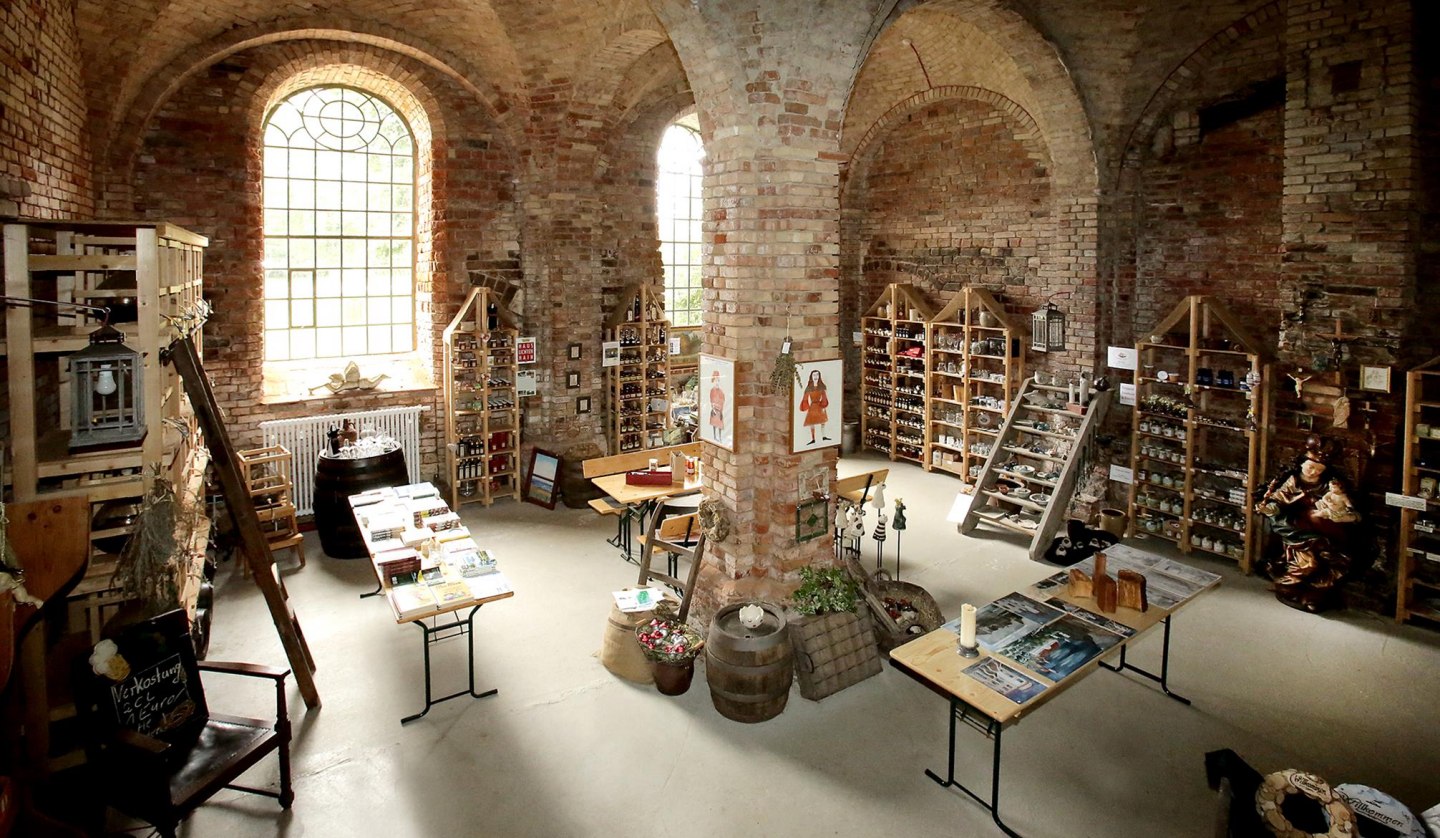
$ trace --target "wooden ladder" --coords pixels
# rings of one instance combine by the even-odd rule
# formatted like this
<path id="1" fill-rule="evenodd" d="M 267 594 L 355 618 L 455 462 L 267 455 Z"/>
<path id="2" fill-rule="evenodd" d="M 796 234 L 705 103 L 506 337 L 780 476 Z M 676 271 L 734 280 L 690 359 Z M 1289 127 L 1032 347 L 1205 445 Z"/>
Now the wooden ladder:
<path id="1" fill-rule="evenodd" d="M 193 336 L 186 336 L 173 342 L 163 353 L 164 359 L 174 363 L 189 397 L 214 464 L 225 502 L 241 541 L 241 549 L 251 573 L 264 598 L 302 695 L 308 708 L 317 710 L 321 703 L 314 677 L 316 668 L 297 617 L 279 580 L 273 555 L 241 473 L 239 457 L 222 419 L 222 414 L 193 342 Z"/>
<path id="2" fill-rule="evenodd" d="M 1039 561 L 1065 519 L 1087 449 L 1103 419 L 1112 398 L 1113 390 L 1094 393 L 1080 416 L 1061 409 L 1039 406 L 1047 394 L 1064 403 L 1066 388 L 1039 384 L 1027 378 L 1012 405 L 986 459 L 982 472 L 975 484 L 974 498 L 958 529 L 961 534 L 969 534 L 981 522 L 1030 536 L 1029 559 Z M 1053 438 L 1059 435 L 1031 430 L 1016 422 L 1045 422 L 1052 424 L 1063 416 L 1080 420 L 1078 431 L 1072 436 L 1059 437 L 1069 442 L 1069 451 L 1062 457 L 1050 457 L 1027 452 L 1018 444 L 1027 439 Z M 1000 493 L 996 486 L 1001 478 L 1052 495 L 1044 506 Z M 1006 508 L 1038 513 L 1039 519 L 1033 531 L 1006 518 Z M 1043 462 L 1058 467 L 1059 476 L 1046 480 L 1034 476 Z M 1008 471 L 1002 465 L 1018 459 L 1035 470 L 1027 474 Z M 986 505 L 992 499 L 997 500 L 999 507 Z"/>
<path id="3" fill-rule="evenodd" d="M 662 502 L 652 511 L 646 533 L 641 542 L 639 585 L 646 586 L 652 581 L 658 581 L 680 591 L 681 602 L 677 618 L 682 624 L 687 618 L 706 542 L 706 536 L 694 513 L 665 518 L 666 503 Z M 669 574 L 651 570 L 651 562 L 656 552 L 664 552 L 671 556 Z M 686 558 L 691 562 L 687 578 L 683 582 L 675 575 L 679 558 Z"/>

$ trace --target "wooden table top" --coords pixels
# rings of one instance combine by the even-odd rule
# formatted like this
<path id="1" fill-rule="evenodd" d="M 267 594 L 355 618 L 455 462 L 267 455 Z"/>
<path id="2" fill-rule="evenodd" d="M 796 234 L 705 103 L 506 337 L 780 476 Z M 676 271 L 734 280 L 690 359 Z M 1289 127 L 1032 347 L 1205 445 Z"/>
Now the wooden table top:
<path id="1" fill-rule="evenodd" d="M 1183 608 L 1200 595 L 1219 585 L 1220 576 L 1191 568 L 1196 575 L 1195 584 L 1201 585 L 1202 577 L 1215 577 L 1205 581 L 1197 592 L 1170 608 L 1159 607 L 1153 601 L 1146 612 L 1121 607 L 1115 613 L 1100 615 L 1134 629 L 1135 633 L 1058 681 L 1052 680 L 1007 657 L 979 648 L 979 657 L 967 658 L 958 655 L 958 633 L 945 628 L 938 629 L 891 651 L 891 660 L 895 666 L 942 696 L 958 699 L 1003 726 L 1015 723 L 1097 669 L 1101 659 L 1142 637 L 1146 632 Z M 1046 686 L 1040 694 L 1019 705 L 963 671 L 988 658 L 993 658 Z M 1043 581 L 1018 592 L 1042 603 L 1053 598 L 1099 613 L 1094 598 L 1070 597 L 1066 585 L 1042 590 Z M 1105 551 L 1110 559 L 1110 572 L 1113 577 L 1119 562 L 1157 560 L 1180 564 L 1124 545 L 1117 545 Z M 1059 569 L 1051 578 L 1068 573 L 1068 569 Z"/>
<path id="2" fill-rule="evenodd" d="M 645 485 L 632 485 L 625 482 L 626 475 L 624 472 L 592 478 L 592 483 L 618 502 L 627 505 L 637 505 L 652 501 L 691 493 L 699 491 L 702 485 L 698 472 L 695 478 L 686 480 L 683 484 Z"/>
<path id="3" fill-rule="evenodd" d="M 353 495 L 349 499 L 371 562 L 372 569 L 398 624 L 417 621 L 515 596 L 507 577 L 498 571 L 476 577 L 464 577 L 448 561 L 422 561 L 423 566 L 441 568 L 445 585 L 459 583 L 467 588 L 467 595 L 438 603 L 433 607 L 402 615 L 395 588 L 380 570 L 378 555 L 402 546 L 402 539 L 390 539 L 384 542 L 374 542 L 366 522 L 377 516 L 400 516 L 410 522 L 412 515 L 408 498 L 402 497 L 392 489 L 380 489 Z M 416 484 L 425 487 L 423 499 L 438 507 L 448 507 L 429 484 Z M 465 533 L 465 538 L 469 539 L 468 530 L 457 528 Z M 427 586 L 422 582 L 416 582 L 422 586 L 436 588 L 442 586 Z M 435 535 L 443 536 L 451 533 L 442 532 Z"/>

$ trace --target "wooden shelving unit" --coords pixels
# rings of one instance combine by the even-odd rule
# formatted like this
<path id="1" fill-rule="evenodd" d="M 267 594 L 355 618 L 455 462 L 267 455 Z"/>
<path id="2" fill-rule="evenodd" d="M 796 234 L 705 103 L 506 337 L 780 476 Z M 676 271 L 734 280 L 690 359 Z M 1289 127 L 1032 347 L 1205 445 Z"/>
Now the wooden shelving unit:
<path id="1" fill-rule="evenodd" d="M 1185 299 L 1154 329 L 1137 345 L 1136 406 L 1133 412 L 1131 466 L 1134 477 L 1129 496 L 1131 532 L 1174 541 L 1184 553 L 1199 551 L 1233 558 L 1248 574 L 1259 550 L 1258 524 L 1251 500 L 1265 469 L 1265 431 L 1269 422 L 1270 365 L 1258 341 L 1249 335 L 1217 300 L 1196 294 Z"/>
<path id="2" fill-rule="evenodd" d="M 490 288 L 473 287 L 455 316 L 443 332 L 444 360 L 444 401 L 446 412 L 446 476 L 452 509 L 459 509 L 462 504 L 478 502 L 488 506 L 501 497 L 519 499 L 520 412 L 516 388 L 516 343 L 519 333 L 512 315 Z"/>
<path id="3" fill-rule="evenodd" d="M 5 295 L 112 307 L 111 324 L 123 333 L 125 345 L 143 355 L 141 378 L 146 435 L 138 445 L 70 452 L 71 380 L 66 358 L 89 345 L 89 335 L 101 325 L 96 315 L 48 306 L 6 308 L 0 353 L 6 355 L 12 458 L 8 481 L 15 501 L 81 493 L 92 503 L 91 561 L 83 578 L 71 593 L 71 618 L 97 625 L 122 600 L 112 581 L 119 553 L 134 525 L 105 523 L 118 508 L 139 504 L 152 481 L 155 463 L 178 490 L 194 470 L 198 439 L 195 420 L 173 366 L 161 362 L 161 352 L 176 334 L 165 319 L 193 312 L 202 298 L 205 237 L 165 222 L 67 222 L 30 220 L 4 225 Z"/>
<path id="4" fill-rule="evenodd" d="M 621 343 L 619 364 L 608 368 L 607 376 L 609 403 L 608 431 L 612 454 L 625 453 L 665 446 L 665 434 L 670 426 L 669 395 L 669 321 L 664 319 L 662 298 L 647 286 L 637 285 L 625 289 L 606 324 L 606 339 Z"/>
<path id="5" fill-rule="evenodd" d="M 1402 622 L 1419 619 L 1432 626 L 1440 625 L 1440 489 L 1436 488 L 1440 481 L 1440 357 L 1409 371 L 1407 379 L 1402 491 L 1404 495 L 1425 500 L 1425 511 L 1401 506 L 1398 540 L 1396 620 Z"/>
<path id="6" fill-rule="evenodd" d="M 1010 409 L 1016 391 L 1024 375 L 1023 334 L 993 295 L 982 289 L 966 287 L 926 323 L 926 372 L 927 382 L 924 463 L 927 470 L 940 470 L 956 475 L 968 483 L 974 481 L 986 457 L 972 452 L 974 444 L 993 444 Z"/>
<path id="7" fill-rule="evenodd" d="M 958 528 L 961 534 L 968 534 L 981 522 L 1030 537 L 1029 558 L 1039 562 L 1065 518 L 1086 451 L 1108 409 L 1112 394 L 1108 391 L 1097 393 L 1076 413 L 1068 408 L 1066 387 L 1041 385 L 1028 378 L 1022 385 L 986 456 L 982 470 L 974 485 L 974 499 Z M 1037 493 L 1043 498 L 1038 502 L 1030 496 Z"/>
<path id="8" fill-rule="evenodd" d="M 935 311 L 915 289 L 908 285 L 890 284 L 862 317 L 862 442 L 864 447 L 883 453 L 892 460 L 925 461 L 926 413 L 926 324 Z"/>

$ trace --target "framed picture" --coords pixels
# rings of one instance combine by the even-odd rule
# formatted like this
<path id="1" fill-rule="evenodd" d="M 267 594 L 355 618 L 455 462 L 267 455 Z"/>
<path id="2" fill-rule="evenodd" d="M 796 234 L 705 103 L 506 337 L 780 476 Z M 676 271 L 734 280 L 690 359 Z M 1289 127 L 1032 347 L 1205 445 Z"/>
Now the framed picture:
<path id="1" fill-rule="evenodd" d="M 538 448 L 531 451 L 527 478 L 523 486 L 523 500 L 554 510 L 556 503 L 555 481 L 557 477 L 560 460 L 558 455 Z"/>
<path id="2" fill-rule="evenodd" d="M 822 497 L 798 502 L 796 508 L 795 536 L 797 542 L 806 542 L 825 535 L 829 528 L 830 523 L 828 498 Z"/>
<path id="3" fill-rule="evenodd" d="M 701 354 L 699 360 L 699 383 L 701 414 L 699 425 L 700 438 L 727 450 L 734 451 L 735 410 L 735 366 L 732 360 L 716 356 Z"/>
<path id="4" fill-rule="evenodd" d="M 591 398 L 588 396 L 581 396 L 576 398 L 576 414 L 587 414 L 591 412 Z"/>
<path id="5" fill-rule="evenodd" d="M 567 371 L 566 376 L 566 383 L 567 389 L 577 389 L 580 385 L 580 373 L 577 371 Z"/>
<path id="6" fill-rule="evenodd" d="M 583 344 L 578 342 L 568 344 L 568 358 L 571 360 L 579 360 L 582 358 L 583 348 Z"/>
<path id="7" fill-rule="evenodd" d="M 795 364 L 801 381 L 791 388 L 792 410 L 792 426 L 791 441 L 793 454 L 841 445 L 843 374 L 843 363 L 839 358 Z"/>
<path id="8" fill-rule="evenodd" d="M 618 366 L 620 362 L 621 346 L 619 341 L 606 341 L 602 343 L 602 367 L 609 367 Z"/>
<path id="9" fill-rule="evenodd" d="M 538 395 L 538 373 L 534 370 L 516 370 L 515 377 L 516 395 L 522 397 Z"/>
<path id="10" fill-rule="evenodd" d="M 1389 393 L 1391 389 L 1391 368 L 1386 366 L 1361 365 L 1359 379 L 1359 389 L 1367 391 Z"/>

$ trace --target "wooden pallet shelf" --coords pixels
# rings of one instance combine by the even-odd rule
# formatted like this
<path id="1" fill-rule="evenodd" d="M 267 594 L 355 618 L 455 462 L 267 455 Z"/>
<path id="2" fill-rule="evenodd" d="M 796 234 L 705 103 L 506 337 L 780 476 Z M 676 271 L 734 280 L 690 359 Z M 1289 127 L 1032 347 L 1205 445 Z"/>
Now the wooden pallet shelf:
<path id="1" fill-rule="evenodd" d="M 926 322 L 934 315 L 934 308 L 910 285 L 889 284 L 861 319 L 862 334 L 861 373 L 862 445 L 896 460 L 905 460 L 917 463 L 925 462 L 926 414 Z"/>
<path id="2" fill-rule="evenodd" d="M 489 288 L 473 287 L 443 334 L 444 354 L 444 402 L 446 406 L 446 477 L 452 509 L 458 510 L 464 503 L 482 503 L 487 506 L 502 498 L 520 499 L 520 481 L 515 477 L 520 449 L 520 402 L 516 389 L 518 328 L 512 314 Z"/>
<path id="3" fill-rule="evenodd" d="M 1407 496 L 1426 498 L 1425 511 L 1403 507 L 1399 511 L 1399 529 L 1397 541 L 1396 620 L 1435 627 L 1440 626 L 1440 505 L 1433 500 L 1440 495 L 1440 437 L 1432 436 L 1431 428 L 1440 427 L 1440 359 L 1436 358 L 1409 371 L 1406 378 L 1406 407 L 1403 443 L 1402 493 Z M 1422 435 L 1422 427 L 1431 432 Z"/>
<path id="4" fill-rule="evenodd" d="M 607 368 L 608 419 L 607 430 L 612 455 L 663 447 L 671 422 L 669 383 L 669 346 L 670 322 L 664 318 L 662 298 L 647 286 L 635 285 L 621 293 L 618 304 L 606 323 L 606 339 L 620 344 L 619 364 Z"/>

